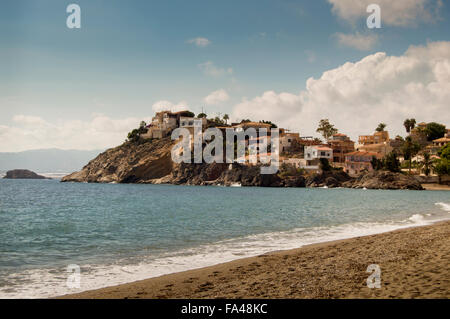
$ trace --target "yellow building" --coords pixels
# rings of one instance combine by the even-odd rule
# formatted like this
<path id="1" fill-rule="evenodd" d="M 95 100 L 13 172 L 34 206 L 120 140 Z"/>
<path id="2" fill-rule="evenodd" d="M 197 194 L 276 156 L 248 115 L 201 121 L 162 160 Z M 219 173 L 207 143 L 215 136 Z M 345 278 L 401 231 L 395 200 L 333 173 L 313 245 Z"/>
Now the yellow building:
<path id="1" fill-rule="evenodd" d="M 379 132 L 375 132 L 373 135 L 363 135 L 359 136 L 359 144 L 364 145 L 370 145 L 375 144 L 388 143 L 390 139 L 389 140 L 389 135 L 388 131 L 383 131 Z"/>

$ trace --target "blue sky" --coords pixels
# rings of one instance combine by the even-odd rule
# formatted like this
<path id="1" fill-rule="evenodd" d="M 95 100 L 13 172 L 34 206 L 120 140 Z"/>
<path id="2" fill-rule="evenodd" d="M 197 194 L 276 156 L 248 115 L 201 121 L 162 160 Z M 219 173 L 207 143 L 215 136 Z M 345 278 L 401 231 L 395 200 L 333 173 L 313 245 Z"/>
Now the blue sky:
<path id="1" fill-rule="evenodd" d="M 283 0 L 210 1 L 86 0 L 69 1 L 53 0 L 2 0 L 0 15 L 0 126 L 10 128 L 17 124 L 17 115 L 38 118 L 53 125 L 67 121 L 90 121 L 93 114 L 102 114 L 110 119 L 141 118 L 153 115 L 152 106 L 159 101 L 182 102 L 198 114 L 203 106 L 212 116 L 216 112 L 233 114 L 233 108 L 245 98 L 252 99 L 268 91 L 298 93 L 306 89 L 306 82 L 309 77 L 320 78 L 323 72 L 336 68 L 349 61 L 356 62 L 371 54 L 382 51 L 391 56 L 400 56 L 411 46 L 425 45 L 433 41 L 450 41 L 450 7 L 448 3 L 433 5 L 433 0 L 422 0 L 426 5 L 425 9 L 432 15 L 430 19 L 422 19 L 420 11 L 410 24 L 398 25 L 391 21 L 379 29 L 368 30 L 364 20 L 369 14 L 364 12 L 352 21 L 333 10 L 338 0 L 299 1 Z M 365 37 L 375 37 L 376 41 L 364 50 L 340 43 L 337 34 L 359 34 Z M 82 29 L 67 29 L 66 24 L 66 6 L 75 2 L 81 7 Z M 204 98 L 216 90 L 226 90 L 228 98 L 220 103 L 206 105 Z M 189 41 L 198 38 L 208 39 L 209 44 L 203 47 Z M 205 62 L 213 68 L 213 74 L 204 70 Z M 382 22 L 384 12 L 391 9 L 382 5 Z M 21 148 L 35 148 L 32 144 Z"/>

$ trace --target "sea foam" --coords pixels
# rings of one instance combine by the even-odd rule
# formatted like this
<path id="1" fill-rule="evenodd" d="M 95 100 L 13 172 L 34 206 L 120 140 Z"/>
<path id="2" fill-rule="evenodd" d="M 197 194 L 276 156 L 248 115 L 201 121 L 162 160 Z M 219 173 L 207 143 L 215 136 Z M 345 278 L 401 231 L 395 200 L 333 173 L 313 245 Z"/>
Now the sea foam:
<path id="1" fill-rule="evenodd" d="M 405 220 L 380 223 L 364 223 L 360 222 L 329 227 L 298 228 L 288 231 L 272 232 L 225 240 L 184 250 L 152 256 L 119 260 L 110 264 L 97 264 L 81 265 L 81 289 L 69 289 L 66 284 L 68 274 L 66 270 L 60 268 L 31 270 L 9 275 L 5 280 L 13 282 L 15 278 L 18 280 L 17 285 L 11 285 L 6 289 L 0 289 L 0 298 L 44 298 L 102 288 L 136 281 L 172 273 L 205 267 L 242 258 L 255 256 L 274 251 L 292 249 L 311 244 L 370 235 L 391 231 L 397 229 L 430 224 L 437 220 L 427 219 L 424 215 L 415 214 Z"/>

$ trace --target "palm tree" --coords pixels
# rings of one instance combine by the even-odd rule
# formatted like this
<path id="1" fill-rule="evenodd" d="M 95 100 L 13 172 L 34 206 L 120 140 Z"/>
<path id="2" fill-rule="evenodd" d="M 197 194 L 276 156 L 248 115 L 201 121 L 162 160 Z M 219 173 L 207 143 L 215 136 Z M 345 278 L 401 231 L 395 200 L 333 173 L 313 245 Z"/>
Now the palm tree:
<path id="1" fill-rule="evenodd" d="M 413 128 L 415 127 L 416 121 L 415 119 L 406 119 L 403 124 L 405 128 L 407 133 L 410 133 Z"/>
<path id="2" fill-rule="evenodd" d="M 227 114 L 226 113 L 223 117 L 223 121 L 224 119 L 227 125 L 229 123 L 227 123 L 229 119 L 229 115 Z"/>
<path id="3" fill-rule="evenodd" d="M 410 130 L 411 130 L 415 128 L 416 120 L 414 119 L 410 119 Z"/>
<path id="4" fill-rule="evenodd" d="M 431 171 L 434 167 L 433 165 L 433 161 L 431 159 L 430 153 L 426 152 L 423 155 L 423 160 L 420 162 L 420 166 L 423 172 L 428 177 Z"/>
<path id="5" fill-rule="evenodd" d="M 377 132 L 381 132 L 385 130 L 383 129 L 385 129 L 387 125 L 384 123 L 380 123 L 376 129 Z"/>
<path id="6" fill-rule="evenodd" d="M 406 119 L 403 124 L 405 128 L 407 133 L 410 133 L 410 120 L 408 119 Z"/>

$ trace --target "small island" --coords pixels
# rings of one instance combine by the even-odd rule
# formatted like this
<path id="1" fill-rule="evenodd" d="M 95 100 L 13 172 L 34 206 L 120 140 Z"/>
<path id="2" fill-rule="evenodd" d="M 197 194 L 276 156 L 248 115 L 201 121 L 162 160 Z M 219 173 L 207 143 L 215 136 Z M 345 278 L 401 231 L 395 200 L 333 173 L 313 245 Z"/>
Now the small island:
<path id="1" fill-rule="evenodd" d="M 3 178 L 6 179 L 52 179 L 41 175 L 36 174 L 36 173 L 29 170 L 23 169 L 18 169 L 14 170 L 9 170 Z"/>

